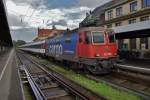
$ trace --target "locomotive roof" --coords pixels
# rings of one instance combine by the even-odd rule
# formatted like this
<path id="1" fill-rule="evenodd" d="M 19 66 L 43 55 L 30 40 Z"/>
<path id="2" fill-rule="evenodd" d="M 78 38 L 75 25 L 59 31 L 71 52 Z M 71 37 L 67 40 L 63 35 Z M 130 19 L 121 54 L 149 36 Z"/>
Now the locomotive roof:
<path id="1" fill-rule="evenodd" d="M 83 27 L 85 28 L 81 28 L 80 27 L 79 32 L 84 31 L 112 31 L 114 30 L 102 27 Z"/>

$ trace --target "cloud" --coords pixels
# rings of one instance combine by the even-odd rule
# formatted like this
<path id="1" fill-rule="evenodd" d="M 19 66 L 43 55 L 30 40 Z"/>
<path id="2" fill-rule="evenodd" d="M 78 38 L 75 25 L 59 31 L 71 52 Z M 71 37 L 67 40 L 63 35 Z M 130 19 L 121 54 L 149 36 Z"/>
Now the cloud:
<path id="1" fill-rule="evenodd" d="M 9 14 L 8 16 L 9 20 L 8 18 L 9 24 L 11 26 L 16 26 L 21 27 L 19 26 L 24 26 L 24 27 L 28 25 L 28 23 L 26 22 L 22 22 L 22 19 L 18 16 L 11 14 Z"/>
<path id="2" fill-rule="evenodd" d="M 67 26 L 67 22 L 64 20 L 60 20 L 56 22 L 52 22 L 51 25 L 58 25 Z"/>
<path id="3" fill-rule="evenodd" d="M 23 41 L 29 42 L 35 38 L 37 34 L 37 29 L 33 28 L 22 28 L 24 29 L 21 28 L 16 30 L 11 30 L 11 33 L 13 40 L 25 40 Z"/>
<path id="4" fill-rule="evenodd" d="M 47 8 L 53 8 L 51 9 L 60 8 L 70 8 L 75 6 L 77 1 L 78 0 L 60 0 L 62 1 L 58 0 L 46 0 L 46 4 Z"/>
<path id="5" fill-rule="evenodd" d="M 110 0 L 78 0 L 78 5 L 80 6 L 84 6 L 92 8 L 96 8 L 96 7 L 101 5 L 109 1 L 112 1 Z"/>
<path id="6" fill-rule="evenodd" d="M 72 20 L 82 19 L 85 17 L 85 13 L 91 9 L 91 8 L 86 7 L 82 6 L 81 7 L 77 7 L 73 4 L 77 4 L 78 0 L 75 0 L 71 2 L 71 0 L 62 0 L 61 4 L 59 0 L 8 0 L 7 3 L 8 10 L 10 14 L 15 12 L 16 15 L 14 16 L 10 16 L 10 25 L 14 25 L 15 27 L 16 23 L 15 22 L 19 23 L 17 25 L 17 26 L 21 25 L 22 26 L 26 25 L 32 27 L 46 27 L 47 25 L 58 24 L 68 27 L 70 27 L 66 24 L 71 22 L 69 21 Z M 19 17 L 19 19 L 12 20 L 13 17 L 14 19 L 17 15 Z M 64 8 L 68 6 L 66 5 L 72 6 L 70 9 L 66 8 Z M 57 7 L 48 7 L 52 4 Z M 78 24 L 80 23 L 76 23 L 76 27 L 78 27 Z M 38 6 L 41 6 L 37 8 L 39 9 L 34 8 Z M 63 6 L 60 6 L 61 5 Z M 16 13 L 17 11 L 17 14 Z"/>
<path id="7" fill-rule="evenodd" d="M 44 5 L 45 7 L 49 9 L 62 8 L 69 8 L 76 5 L 77 0 L 61 0 L 61 2 L 60 4 L 60 0 L 12 0 L 13 2 L 17 2 L 15 3 L 19 5 L 24 4 L 28 4 L 34 8 L 36 8 Z"/>
<path id="8" fill-rule="evenodd" d="M 36 32 L 38 31 L 35 31 L 38 27 L 43 28 L 51 28 L 52 25 L 55 24 L 57 28 L 64 29 L 68 28 L 67 27 L 71 29 L 76 28 L 78 27 L 80 22 L 85 18 L 86 14 L 86 12 L 88 12 L 98 6 L 110 0 L 7 0 L 6 4 L 8 11 L 8 15 L 9 23 L 10 27 L 13 32 L 13 38 L 16 39 L 21 39 L 25 38 L 27 41 L 32 40 L 31 37 L 35 37 L 37 33 Z M 27 38 L 28 37 L 29 37 L 31 38 Z"/>
<path id="9" fill-rule="evenodd" d="M 16 5 L 27 5 L 33 7 L 31 8 L 36 8 L 44 5 L 46 0 L 8 0 L 11 1 L 15 2 Z"/>

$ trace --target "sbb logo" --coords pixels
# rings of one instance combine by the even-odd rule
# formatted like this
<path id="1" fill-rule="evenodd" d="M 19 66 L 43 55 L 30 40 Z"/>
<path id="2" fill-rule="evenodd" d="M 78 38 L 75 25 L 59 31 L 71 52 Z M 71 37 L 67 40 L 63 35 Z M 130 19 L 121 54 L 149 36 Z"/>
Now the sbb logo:
<path id="1" fill-rule="evenodd" d="M 49 49 L 49 53 L 53 55 L 62 55 L 63 51 L 62 45 L 60 44 L 56 44 L 58 45 L 50 45 L 48 51 Z"/>

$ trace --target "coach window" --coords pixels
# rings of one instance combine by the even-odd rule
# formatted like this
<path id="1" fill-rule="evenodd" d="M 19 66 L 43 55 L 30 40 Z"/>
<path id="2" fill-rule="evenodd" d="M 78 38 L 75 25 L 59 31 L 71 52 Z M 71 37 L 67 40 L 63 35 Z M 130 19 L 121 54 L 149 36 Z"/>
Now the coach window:
<path id="1" fill-rule="evenodd" d="M 93 43 L 104 43 L 104 35 L 99 32 L 95 32 L 91 33 L 93 34 Z"/>
<path id="2" fill-rule="evenodd" d="M 69 37 L 65 39 L 65 43 L 71 43 L 71 38 Z"/>
<path id="3" fill-rule="evenodd" d="M 90 44 L 91 42 L 91 33 L 90 32 L 86 32 L 85 37 L 85 42 L 86 44 Z"/>

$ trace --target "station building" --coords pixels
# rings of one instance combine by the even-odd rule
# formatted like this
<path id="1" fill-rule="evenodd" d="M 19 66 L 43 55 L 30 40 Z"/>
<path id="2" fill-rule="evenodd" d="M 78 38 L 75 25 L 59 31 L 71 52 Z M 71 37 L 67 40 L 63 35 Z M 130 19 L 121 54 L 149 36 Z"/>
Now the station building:
<path id="1" fill-rule="evenodd" d="M 91 13 L 80 23 L 80 27 L 88 26 L 89 25 L 102 26 L 108 28 L 112 28 L 114 29 L 116 33 L 116 37 L 118 40 L 118 45 L 120 50 L 124 50 L 138 53 L 137 57 L 146 57 L 150 58 L 150 0 L 113 0 L 97 8 Z"/>

